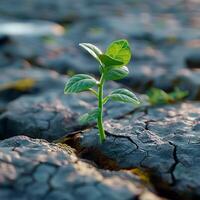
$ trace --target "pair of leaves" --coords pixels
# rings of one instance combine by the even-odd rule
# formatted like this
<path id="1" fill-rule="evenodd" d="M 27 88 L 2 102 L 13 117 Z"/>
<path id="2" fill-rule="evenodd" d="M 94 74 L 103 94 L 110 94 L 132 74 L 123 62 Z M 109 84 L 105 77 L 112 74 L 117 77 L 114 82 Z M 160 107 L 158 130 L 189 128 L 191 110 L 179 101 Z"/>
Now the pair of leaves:
<path id="1" fill-rule="evenodd" d="M 138 98 L 137 98 L 135 94 L 130 91 L 126 89 L 117 89 L 115 90 L 108 95 L 108 96 L 104 98 L 104 104 L 109 100 L 120 102 L 126 103 L 130 103 L 135 105 L 140 104 L 140 102 Z"/>
<path id="2" fill-rule="evenodd" d="M 131 51 L 127 40 L 122 39 L 120 40 L 114 41 L 107 49 L 105 53 L 105 54 L 97 47 L 91 44 L 87 43 L 81 43 L 80 46 L 84 48 L 86 50 L 99 62 L 102 67 L 103 65 L 103 71 L 105 74 L 105 79 L 108 80 L 118 80 L 123 78 L 127 76 L 129 72 L 127 67 L 124 65 L 128 64 L 131 58 Z"/>
<path id="3" fill-rule="evenodd" d="M 72 93 L 76 93 L 89 90 L 90 88 L 94 87 L 98 83 L 96 79 L 91 76 L 84 74 L 79 74 L 75 75 L 69 79 L 69 80 L 66 84 L 64 90 L 64 94 Z"/>
<path id="4" fill-rule="evenodd" d="M 99 61 L 100 65 L 103 66 L 109 67 L 112 66 L 121 66 L 125 64 L 126 63 L 122 60 L 127 60 L 123 58 L 124 56 L 127 57 L 127 56 L 123 50 L 124 43 L 128 43 L 127 42 L 126 40 L 120 40 L 111 44 L 106 51 L 105 55 L 99 48 L 92 44 L 88 43 L 84 43 L 78 44 L 87 51 L 98 61 Z M 116 48 L 116 44 L 118 44 L 118 47 L 116 51 Z M 121 59 L 116 59 L 119 58 L 121 54 Z M 124 45 L 127 46 L 127 45 L 128 44 Z M 123 51 L 123 55 L 122 53 Z"/>

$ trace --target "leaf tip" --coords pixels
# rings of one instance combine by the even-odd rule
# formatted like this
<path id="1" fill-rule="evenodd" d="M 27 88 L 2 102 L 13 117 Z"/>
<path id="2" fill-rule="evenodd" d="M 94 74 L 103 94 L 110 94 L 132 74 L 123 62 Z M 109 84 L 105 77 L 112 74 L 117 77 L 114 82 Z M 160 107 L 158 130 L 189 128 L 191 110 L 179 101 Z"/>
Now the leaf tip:
<path id="1" fill-rule="evenodd" d="M 65 95 L 69 93 L 68 92 L 65 88 L 64 90 L 64 93 Z"/>
<path id="2" fill-rule="evenodd" d="M 83 47 L 84 43 L 79 43 L 78 46 Z"/>

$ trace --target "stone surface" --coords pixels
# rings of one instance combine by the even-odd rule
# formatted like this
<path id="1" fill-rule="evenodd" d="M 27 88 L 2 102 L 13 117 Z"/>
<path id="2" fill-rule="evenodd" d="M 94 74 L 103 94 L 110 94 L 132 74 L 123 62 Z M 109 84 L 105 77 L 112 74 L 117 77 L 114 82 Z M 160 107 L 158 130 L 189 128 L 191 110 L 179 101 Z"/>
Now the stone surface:
<path id="1" fill-rule="evenodd" d="M 199 1 L 189 0 L 186 1 L 182 0 L 175 0 L 173 1 L 169 0 L 165 1 L 163 0 L 155 5 L 153 1 L 144 0 L 144 1 L 117 0 L 114 2 L 103 0 L 97 0 L 93 1 L 89 0 L 82 1 L 62 0 L 57 1 L 49 0 L 31 0 L 27 2 L 26 0 L 19 0 L 17 4 L 13 7 L 13 0 L 3 0 L 0 6 L 1 16 L 9 18 L 15 18 L 42 19 L 46 19 L 55 21 L 59 21 L 63 22 L 68 21 L 70 22 L 82 19 L 115 15 L 119 16 L 128 13 L 141 13 L 145 12 L 144 16 L 145 21 L 148 21 L 149 17 L 145 17 L 148 13 L 157 14 L 164 13 L 162 14 L 169 13 L 172 15 L 166 17 L 173 21 L 173 18 L 180 20 L 184 24 L 191 22 L 190 24 L 194 26 L 199 23 L 196 19 L 199 15 L 198 16 Z M 170 24 L 173 25 L 173 23 Z"/>
<path id="2" fill-rule="evenodd" d="M 64 32 L 64 27 L 58 24 L 49 21 L 37 20 L 10 20 L 0 19 L 0 56 L 2 59 L 0 63 L 0 67 L 6 67 L 20 60 L 27 60 L 34 63 L 34 60 L 38 57 L 43 55 L 47 48 L 49 51 L 51 48 L 49 44 L 49 41 L 54 41 L 54 39 L 62 36 Z"/>
<path id="3" fill-rule="evenodd" d="M 57 44 L 53 48 L 48 50 L 38 57 L 36 61 L 36 64 L 44 68 L 51 69 L 52 69 L 59 72 L 60 73 L 64 73 L 64 74 L 70 71 L 74 73 L 89 73 L 97 75 L 99 75 L 99 68 L 98 64 L 92 57 L 82 50 L 81 51 L 81 47 L 77 46 L 80 41 L 77 41 L 73 43 L 65 38 L 60 38 L 62 39 L 56 40 Z M 55 53 L 53 55 L 52 51 L 53 53 L 55 49 Z"/>
<path id="4" fill-rule="evenodd" d="M 113 172 L 106 170 L 101 170 L 96 168 L 90 164 L 82 161 L 76 157 L 73 151 L 70 147 L 66 146 L 62 148 L 58 145 L 49 143 L 43 140 L 35 139 L 31 139 L 25 136 L 18 136 L 0 142 L 0 198 L 4 200 L 23 200 L 27 199 L 38 200 L 42 199 L 49 200 L 53 199 L 62 200 L 73 200 L 82 198 L 90 200 L 98 200 L 108 198 L 112 200 L 124 200 L 133 199 L 146 200 L 145 196 L 147 196 L 149 200 L 162 200 L 143 186 L 141 181 L 135 176 L 125 172 Z"/>
<path id="5" fill-rule="evenodd" d="M 200 49 L 196 49 L 195 52 L 192 52 L 187 56 L 185 61 L 188 68 L 195 69 L 195 68 L 199 69 L 200 67 L 200 53 L 199 55 Z"/>
<path id="6" fill-rule="evenodd" d="M 70 19 L 79 16 L 74 12 L 83 4 L 78 2 L 74 5 L 66 0 L 62 1 L 56 1 L 58 2 L 52 1 L 40 1 L 38 0 L 34 1 L 30 1 L 28 2 L 24 0 L 20 0 L 13 8 L 13 1 L 5 1 L 3 0 L 1 4 L 0 9 L 3 15 L 12 17 L 21 18 L 38 19 L 63 20 L 67 19 L 70 20 Z"/>
<path id="7" fill-rule="evenodd" d="M 174 81 L 174 85 L 175 85 L 184 90 L 186 90 L 188 91 L 190 95 L 190 99 L 193 99 L 200 100 L 200 70 L 192 71 L 193 70 L 183 69 L 177 73 L 176 79 L 175 77 Z"/>
<path id="8" fill-rule="evenodd" d="M 43 92 L 58 90 L 62 91 L 63 85 L 66 79 L 66 76 L 61 76 L 57 73 L 55 71 L 39 69 L 40 68 L 31 68 L 29 65 L 29 68 L 21 68 L 11 67 L 3 69 L 2 68 L 2 72 L 0 75 L 0 93 L 1 97 L 0 102 L 0 110 L 6 109 L 5 108 L 5 107 L 10 101 L 15 99 L 23 95 L 34 94 L 40 94 Z"/>
<path id="9" fill-rule="evenodd" d="M 168 92 L 172 91 L 176 87 L 189 91 L 188 100 L 200 100 L 199 64 L 200 32 L 200 0 L 161 0 L 156 2 L 152 0 L 117 0 L 113 1 L 103 0 L 10 0 L 0 0 L 0 7 L 0 140 L 21 134 L 36 138 L 44 138 L 50 141 L 63 137 L 59 141 L 67 139 L 68 144 L 77 148 L 81 156 L 86 159 L 95 161 L 98 167 L 115 169 L 126 168 L 134 173 L 139 171 L 140 176 L 144 179 L 150 178 L 151 184 L 156 187 L 159 193 L 172 199 L 181 200 L 200 199 L 199 186 L 199 142 L 199 119 L 199 103 L 192 102 L 165 106 L 136 109 L 128 105 L 108 103 L 105 107 L 105 119 L 113 119 L 105 123 L 109 139 L 102 145 L 98 145 L 97 129 L 91 124 L 84 126 L 80 125 L 77 119 L 82 114 L 96 106 L 96 100 L 87 93 L 63 96 L 63 88 L 67 77 L 59 74 L 89 73 L 99 77 L 99 70 L 98 65 L 90 55 L 77 45 L 81 42 L 88 42 L 93 43 L 104 50 L 111 41 L 125 37 L 130 42 L 133 54 L 131 62 L 128 66 L 130 71 L 129 76 L 120 82 L 126 86 L 140 93 L 145 93 L 152 87 L 161 88 Z M 123 199 L 156 200 L 160 198 L 146 189 L 139 190 L 131 189 L 136 182 L 129 179 L 127 175 L 122 180 L 121 172 L 105 172 L 89 166 L 95 173 L 87 171 L 84 163 L 68 163 L 69 158 L 62 168 L 59 164 L 60 160 L 52 158 L 52 147 L 59 151 L 58 147 L 40 140 L 34 140 L 21 138 L 1 141 L 0 145 L 10 143 L 12 147 L 0 147 L 0 200 L 22 200 L 81 199 Z M 75 166 L 77 176 L 71 176 L 68 171 Z M 122 86 L 111 83 L 107 85 L 108 90 Z M 99 182 L 94 185 L 88 181 L 89 174 L 92 174 L 92 180 Z M 87 174 L 87 180 L 80 177 L 80 173 Z M 62 179 L 63 172 L 70 179 Z M 14 150 L 18 148 L 22 154 Z M 120 186 L 116 193 L 116 185 Z M 47 149 L 43 153 L 41 149 Z"/>
<path id="10" fill-rule="evenodd" d="M 14 35 L 16 34 L 11 35 L 7 34 L 8 35 L 4 35 L 9 39 L 1 45 L 1 49 L 0 54 L 1 55 L 8 59 L 9 59 L 9 64 L 5 63 L 5 65 L 1 64 L 2 67 L 9 66 L 10 64 L 20 60 L 20 59 L 25 60 L 29 60 L 27 61 L 33 62 L 33 60 L 39 56 L 42 56 L 44 53 L 46 48 L 45 44 L 46 44 L 44 39 L 45 37 L 46 36 L 29 35 L 31 36 L 24 34 L 26 35 Z M 46 37 L 49 35 L 48 33 Z M 31 49 L 30 47 L 31 45 Z"/>
<path id="11" fill-rule="evenodd" d="M 7 109 L 0 117 L 0 138 L 7 138 L 11 136 L 23 134 L 36 138 L 42 138 L 50 140 L 55 139 L 75 131 L 79 130 L 84 127 L 79 123 L 78 119 L 80 114 L 84 114 L 88 112 L 88 111 L 97 107 L 97 101 L 95 96 L 86 92 L 81 93 L 76 95 L 64 95 L 63 92 L 64 84 L 67 80 L 67 78 L 60 80 L 62 84 L 58 88 L 53 90 L 53 88 L 49 91 L 36 95 L 25 95 L 8 104 Z M 109 118 L 115 118 L 120 117 L 134 110 L 135 109 L 133 105 L 126 104 L 122 104 L 115 102 L 109 102 L 105 107 L 105 115 Z M 105 84 L 105 94 L 110 92 L 111 90 L 122 87 L 122 86 L 113 82 Z M 46 84 L 50 84 L 47 81 Z"/>
<path id="12" fill-rule="evenodd" d="M 57 35 L 62 34 L 63 30 L 64 31 L 62 27 L 55 23 L 47 21 L 43 21 L 41 20 L 25 22 L 21 21 L 17 21 L 1 20 L 0 23 L 0 35 L 7 36 L 40 36 Z"/>
<path id="13" fill-rule="evenodd" d="M 144 110 L 137 111 L 130 115 L 119 120 L 112 120 L 105 123 L 107 138 L 103 144 L 99 144 L 98 133 L 98 129 L 93 129 L 85 131 L 77 136 L 75 140 L 75 145 L 82 155 L 82 157 L 94 160 L 97 163 L 101 163 L 101 157 L 92 152 L 99 152 L 99 155 L 103 155 L 115 161 L 120 168 L 139 168 L 149 173 L 150 179 L 157 188 L 167 191 L 168 194 L 181 199 L 195 199 L 200 197 L 199 188 L 200 170 L 199 168 L 200 164 L 198 155 L 200 150 L 200 104 L 196 102 L 188 103 L 190 102 L 173 105 L 169 105 L 161 107 L 148 107 Z"/>

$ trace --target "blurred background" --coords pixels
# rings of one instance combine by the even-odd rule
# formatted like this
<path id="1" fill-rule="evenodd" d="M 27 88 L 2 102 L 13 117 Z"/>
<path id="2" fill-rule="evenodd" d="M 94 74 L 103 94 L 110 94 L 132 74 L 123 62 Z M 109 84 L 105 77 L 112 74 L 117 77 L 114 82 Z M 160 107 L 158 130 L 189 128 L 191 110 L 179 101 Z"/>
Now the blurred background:
<path id="1" fill-rule="evenodd" d="M 148 92 L 149 89 L 153 87 L 162 89 L 168 92 L 174 91 L 176 87 L 189 92 L 188 99 L 200 100 L 200 0 L 114 0 L 114 1 L 102 0 L 0 0 L 0 95 L 1 93 L 0 106 L 1 110 L 5 110 L 5 106 L 9 102 L 24 94 L 35 93 L 54 87 L 57 83 L 55 79 L 62 79 L 60 74 L 89 73 L 98 76 L 98 67 L 96 62 L 85 52 L 78 47 L 78 43 L 83 42 L 88 42 L 93 43 L 104 50 L 111 41 L 122 38 L 126 38 L 130 42 L 133 54 L 131 63 L 129 64 L 130 74 L 122 83 L 140 93 Z"/>

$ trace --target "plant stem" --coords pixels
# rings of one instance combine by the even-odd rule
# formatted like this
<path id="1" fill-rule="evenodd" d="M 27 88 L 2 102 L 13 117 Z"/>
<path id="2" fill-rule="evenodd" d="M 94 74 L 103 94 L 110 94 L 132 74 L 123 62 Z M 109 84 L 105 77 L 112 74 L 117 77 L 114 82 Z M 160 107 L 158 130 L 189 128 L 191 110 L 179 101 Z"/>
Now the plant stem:
<path id="1" fill-rule="evenodd" d="M 103 124 L 103 92 L 104 78 L 104 74 L 102 73 L 99 84 L 98 89 L 98 105 L 99 111 L 98 120 L 97 125 L 98 123 L 99 135 L 100 143 L 102 143 L 105 139 L 106 137 Z"/>

